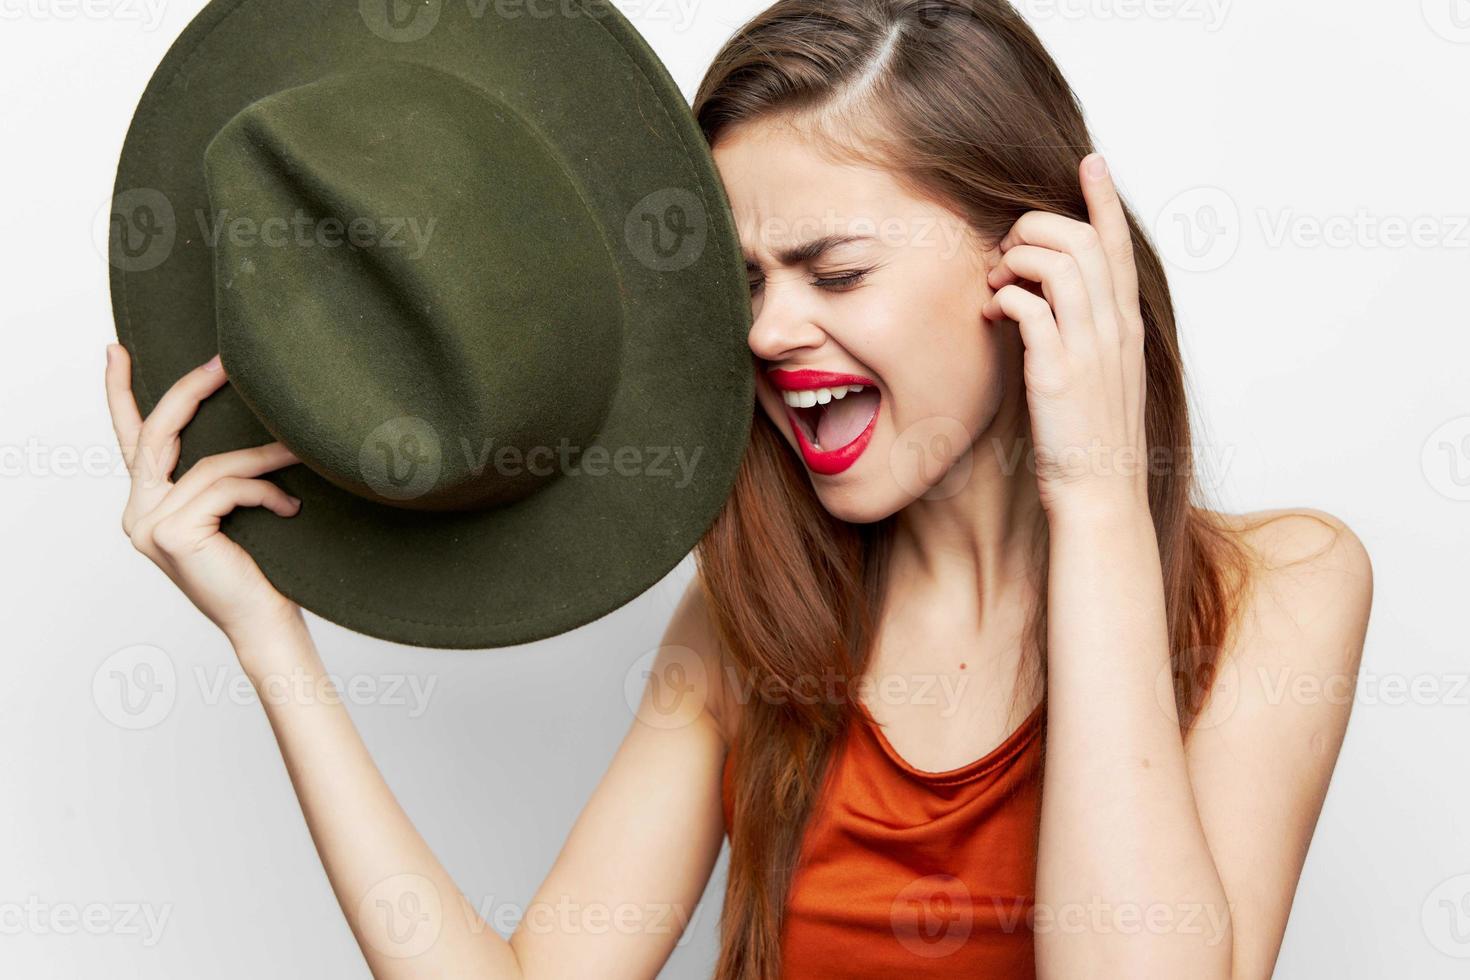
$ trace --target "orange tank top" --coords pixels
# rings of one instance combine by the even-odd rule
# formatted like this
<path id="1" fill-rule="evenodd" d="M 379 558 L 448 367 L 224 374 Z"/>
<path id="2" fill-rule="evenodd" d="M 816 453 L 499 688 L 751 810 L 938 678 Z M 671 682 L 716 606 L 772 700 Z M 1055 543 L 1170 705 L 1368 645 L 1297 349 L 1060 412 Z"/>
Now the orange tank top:
<path id="1" fill-rule="evenodd" d="M 1034 902 L 1040 786 L 1041 738 L 1045 701 L 991 753 L 957 769 L 933 773 L 913 768 L 895 751 L 868 710 L 859 704 L 860 724 L 849 724 L 806 830 L 786 906 L 781 936 L 783 980 L 871 980 L 891 978 L 1001 977 L 1022 980 L 1035 977 L 1031 909 Z M 723 768 L 723 806 L 727 834 L 733 818 L 733 751 Z"/>

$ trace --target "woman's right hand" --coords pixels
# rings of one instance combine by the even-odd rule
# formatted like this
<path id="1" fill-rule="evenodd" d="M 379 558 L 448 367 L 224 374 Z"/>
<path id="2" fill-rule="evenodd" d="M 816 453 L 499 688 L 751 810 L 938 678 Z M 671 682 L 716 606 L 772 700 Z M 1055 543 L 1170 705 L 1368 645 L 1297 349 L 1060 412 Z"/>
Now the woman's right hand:
<path id="1" fill-rule="evenodd" d="M 298 608 L 271 585 L 249 554 L 220 531 L 220 520 L 237 506 L 263 506 L 282 518 L 296 515 L 301 503 L 261 475 L 300 461 L 281 442 L 204 457 L 175 484 L 171 478 L 180 455 L 180 431 L 193 417 L 200 403 L 228 380 L 217 357 L 186 374 L 165 393 L 145 422 L 141 417 L 131 389 L 130 358 L 125 348 L 116 343 L 107 345 L 106 392 L 115 433 L 131 477 L 131 488 L 121 525 L 135 547 L 160 567 L 191 601 L 234 641 L 245 631 L 271 627 L 300 614 Z"/>

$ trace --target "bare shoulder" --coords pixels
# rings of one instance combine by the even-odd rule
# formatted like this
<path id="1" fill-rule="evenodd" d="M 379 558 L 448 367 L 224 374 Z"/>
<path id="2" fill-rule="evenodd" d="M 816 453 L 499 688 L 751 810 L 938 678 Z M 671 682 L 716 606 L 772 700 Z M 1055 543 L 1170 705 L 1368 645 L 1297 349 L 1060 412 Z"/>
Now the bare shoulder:
<path id="1" fill-rule="evenodd" d="M 680 649 L 675 656 L 692 668 L 683 670 L 682 682 L 704 700 L 704 706 L 715 722 L 727 746 L 733 741 L 735 715 L 733 710 L 731 662 L 719 632 L 701 576 L 697 572 L 687 585 L 664 634 L 663 647 Z"/>
<path id="2" fill-rule="evenodd" d="M 1209 516 L 1234 533 L 1259 557 L 1271 565 L 1294 564 L 1325 557 L 1327 566 L 1339 565 L 1343 570 L 1364 574 L 1369 573 L 1369 561 L 1366 549 L 1361 540 L 1343 520 L 1325 511 L 1311 508 L 1279 508 L 1236 515 L 1220 512 L 1208 512 Z"/>
<path id="3" fill-rule="evenodd" d="M 1316 639 L 1314 646 L 1327 656 L 1340 656 L 1337 666 L 1357 665 L 1373 595 L 1372 563 L 1363 541 L 1343 520 L 1325 511 L 1309 508 L 1285 508 L 1238 515 L 1212 514 L 1243 546 L 1251 565 L 1249 583 L 1242 601 L 1243 636 L 1253 634 L 1265 643 L 1259 649 L 1281 655 L 1299 647 L 1294 641 L 1306 638 Z"/>

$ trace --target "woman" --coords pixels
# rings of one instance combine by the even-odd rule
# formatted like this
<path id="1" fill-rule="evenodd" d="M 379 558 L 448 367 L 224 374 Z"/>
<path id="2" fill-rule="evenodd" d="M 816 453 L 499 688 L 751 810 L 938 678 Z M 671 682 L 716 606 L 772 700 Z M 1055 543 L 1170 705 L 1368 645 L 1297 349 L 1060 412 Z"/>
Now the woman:
<path id="1" fill-rule="evenodd" d="M 699 571 L 669 625 L 639 715 L 518 929 L 507 943 L 473 912 L 393 799 L 341 705 L 263 699 L 328 876 L 376 977 L 645 977 L 657 974 L 702 894 L 727 829 L 732 849 L 717 977 L 1269 977 L 1349 714 L 1341 699 L 1284 698 L 1297 674 L 1352 683 L 1372 596 L 1369 559 L 1351 530 L 1320 510 L 1226 516 L 1199 505 L 1174 315 L 1159 260 L 1095 152 L 1074 95 L 1030 29 L 1002 0 L 783 0 L 742 28 L 717 57 L 694 105 L 728 191 L 750 268 L 760 409 L 736 489 L 697 552 Z M 107 391 L 134 480 L 123 528 L 229 636 L 247 673 L 264 693 L 279 673 L 324 674 L 300 615 L 217 528 L 233 506 L 264 506 L 286 518 L 299 506 L 261 476 L 295 460 L 279 444 L 210 459 L 170 485 L 180 429 L 225 377 L 214 361 L 182 379 L 144 423 L 129 392 L 126 353 L 110 347 Z"/>

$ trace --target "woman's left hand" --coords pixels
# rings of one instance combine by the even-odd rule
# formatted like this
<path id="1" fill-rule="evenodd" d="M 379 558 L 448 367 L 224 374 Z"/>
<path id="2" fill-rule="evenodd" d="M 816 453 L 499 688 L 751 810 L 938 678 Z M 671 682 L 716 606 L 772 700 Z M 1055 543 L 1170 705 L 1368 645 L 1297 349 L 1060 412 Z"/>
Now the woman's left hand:
<path id="1" fill-rule="evenodd" d="M 1080 163 L 1080 178 L 1091 221 L 1081 222 L 1051 212 L 1031 211 L 1022 216 L 999 244 L 1001 256 L 987 278 L 995 293 L 982 310 L 986 319 L 1017 321 L 1025 347 L 1024 372 L 1041 500 L 1050 520 L 1062 513 L 1121 507 L 1148 507 L 1148 450 L 1144 425 L 1145 387 L 1142 319 L 1131 235 L 1117 191 L 1100 155 L 1091 154 Z M 1041 297 L 1019 283 L 1019 279 L 1040 284 Z"/>

